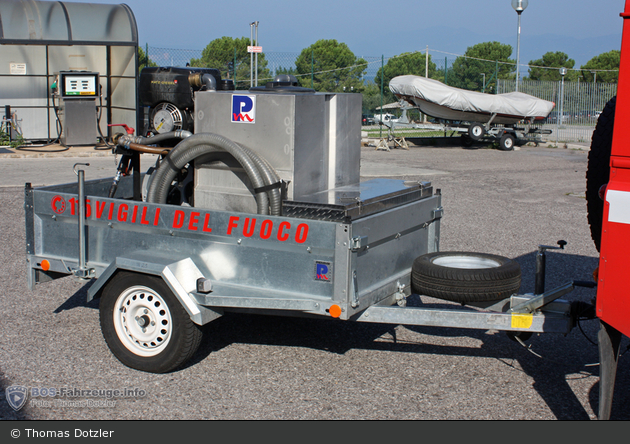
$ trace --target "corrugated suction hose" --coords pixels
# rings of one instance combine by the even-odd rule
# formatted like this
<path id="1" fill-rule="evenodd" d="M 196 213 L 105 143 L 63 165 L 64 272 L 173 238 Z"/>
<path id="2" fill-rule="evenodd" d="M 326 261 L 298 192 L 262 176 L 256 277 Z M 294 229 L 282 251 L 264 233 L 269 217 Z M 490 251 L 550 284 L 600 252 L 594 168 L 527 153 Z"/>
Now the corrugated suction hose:
<path id="1" fill-rule="evenodd" d="M 252 151 L 220 135 L 211 133 L 199 133 L 186 138 L 175 147 L 161 162 L 155 173 L 150 186 L 147 197 L 148 202 L 161 204 L 166 203 L 170 187 L 180 170 L 196 159 L 203 157 L 204 161 L 209 162 L 219 159 L 223 153 L 228 153 L 242 166 L 255 191 L 254 195 L 257 205 L 257 214 L 272 215 L 281 215 L 281 204 L 282 196 L 279 176 L 267 161 Z"/>

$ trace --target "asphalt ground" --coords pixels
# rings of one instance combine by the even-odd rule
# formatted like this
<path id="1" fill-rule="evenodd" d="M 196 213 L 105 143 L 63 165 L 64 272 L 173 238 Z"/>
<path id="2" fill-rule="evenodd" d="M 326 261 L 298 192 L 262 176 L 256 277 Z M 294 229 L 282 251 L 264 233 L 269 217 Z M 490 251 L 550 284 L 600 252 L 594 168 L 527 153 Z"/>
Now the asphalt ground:
<path id="1" fill-rule="evenodd" d="M 113 176 L 114 160 L 110 153 L 74 149 L 54 154 L 0 154 L 1 252 L 3 272 L 0 276 L 0 419 L 66 420 L 135 419 L 194 420 L 199 419 L 316 420 L 596 420 L 599 382 L 596 320 L 583 321 L 566 336 L 551 333 L 532 336 L 525 347 L 497 331 L 355 323 L 230 313 L 206 326 L 204 340 L 194 358 L 181 370 L 161 375 L 143 373 L 123 366 L 109 351 L 99 330 L 98 302 L 86 303 L 86 285 L 69 277 L 38 286 L 34 291 L 28 291 L 25 258 L 23 187 L 25 182 L 43 185 L 77 180 L 71 168 L 76 162 L 89 162 L 86 179 Z M 525 147 L 509 153 L 481 146 L 465 149 L 459 146 L 412 147 L 408 150 L 362 147 L 362 172 L 365 179 L 376 176 L 429 181 L 442 192 L 444 212 L 441 224 L 441 249 L 493 253 L 512 258 L 521 265 L 523 276 L 521 293 L 533 292 L 535 255 L 538 244 L 554 245 L 561 239 L 569 242 L 564 251 L 547 252 L 547 289 L 570 280 L 590 280 L 598 261 L 587 222 L 584 196 L 587 149 Z M 97 389 L 137 389 L 131 397 L 95 399 L 106 405 L 85 405 L 91 398 L 29 398 L 27 405 L 16 413 L 5 401 L 5 388 L 15 385 L 38 388 Z M 620 359 L 612 419 L 630 419 L 630 360 L 625 352 Z M 565 297 L 569 300 L 592 301 L 596 290 L 579 288 Z M 628 347 L 628 338 L 623 339 L 622 352 Z"/>

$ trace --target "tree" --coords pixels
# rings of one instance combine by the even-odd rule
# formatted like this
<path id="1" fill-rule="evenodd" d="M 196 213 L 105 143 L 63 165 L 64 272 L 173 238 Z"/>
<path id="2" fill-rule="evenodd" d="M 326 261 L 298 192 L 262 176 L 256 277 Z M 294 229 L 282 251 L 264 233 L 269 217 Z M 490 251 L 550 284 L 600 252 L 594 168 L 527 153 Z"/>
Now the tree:
<path id="1" fill-rule="evenodd" d="M 481 91 L 483 89 L 484 77 L 486 82 L 486 92 L 496 90 L 496 77 L 503 79 L 507 79 L 514 78 L 513 72 L 515 69 L 515 61 L 509 58 L 512 52 L 512 46 L 494 41 L 481 43 L 468 47 L 464 55 L 455 60 L 451 69 L 449 69 L 447 78 L 449 85 L 469 90 Z"/>
<path id="2" fill-rule="evenodd" d="M 138 61 L 139 67 L 138 72 L 140 73 L 144 67 L 156 67 L 157 65 L 156 63 L 152 61 L 141 47 L 138 47 Z"/>
<path id="3" fill-rule="evenodd" d="M 368 63 L 363 58 L 357 58 L 345 43 L 340 43 L 333 39 L 331 40 L 320 40 L 307 48 L 303 49 L 296 61 L 296 72 L 301 85 L 305 87 L 311 87 L 311 73 L 313 73 L 312 87 L 317 91 L 336 92 L 350 91 L 361 92 L 364 88 L 363 77 Z"/>
<path id="4" fill-rule="evenodd" d="M 558 51 L 545 53 L 541 59 L 531 60 L 530 63 L 528 80 L 536 80 L 559 81 L 562 77 L 558 69 L 545 69 L 548 68 L 566 68 L 569 70 L 565 78 L 566 81 L 576 81 L 578 76 L 578 72 L 573 70 L 575 63 L 574 59 L 569 59 L 568 55 L 563 52 Z"/>
<path id="5" fill-rule="evenodd" d="M 394 57 L 390 58 L 385 66 L 379 69 L 374 79 L 374 83 L 380 88 L 381 84 L 381 75 L 383 75 L 383 86 L 384 100 L 388 103 L 394 101 L 395 98 L 389 89 L 389 82 L 395 77 L 403 75 L 412 75 L 425 76 L 426 66 L 426 54 L 418 52 L 412 53 L 404 53 Z M 431 55 L 429 55 L 428 73 L 429 77 L 434 78 L 437 72 L 436 64 L 431 61 Z"/>
<path id="6" fill-rule="evenodd" d="M 275 76 L 286 74 L 287 75 L 291 75 L 295 76 L 297 73 L 297 71 L 295 67 L 282 67 L 282 66 L 275 69 Z"/>
<path id="7" fill-rule="evenodd" d="M 583 80 L 588 82 L 613 83 L 617 83 L 620 60 L 620 50 L 613 50 L 594 57 L 587 62 L 586 64 L 581 66 L 581 72 Z"/>
<path id="8" fill-rule="evenodd" d="M 368 114 L 373 113 L 376 108 L 381 106 L 381 93 L 380 82 L 377 84 L 368 80 L 362 92 L 362 106 L 364 114 Z M 387 103 L 384 98 L 383 104 Z"/>
<path id="9" fill-rule="evenodd" d="M 233 78 L 236 85 L 237 81 L 242 86 L 249 84 L 251 72 L 251 55 L 247 52 L 247 48 L 250 44 L 250 39 L 245 37 L 235 38 L 225 36 L 212 41 L 204 48 L 200 59 L 191 59 L 190 63 L 192 67 L 201 67 L 214 68 L 220 70 L 222 78 Z M 268 63 L 263 53 L 258 53 L 258 80 L 270 80 L 271 74 L 267 67 Z"/>

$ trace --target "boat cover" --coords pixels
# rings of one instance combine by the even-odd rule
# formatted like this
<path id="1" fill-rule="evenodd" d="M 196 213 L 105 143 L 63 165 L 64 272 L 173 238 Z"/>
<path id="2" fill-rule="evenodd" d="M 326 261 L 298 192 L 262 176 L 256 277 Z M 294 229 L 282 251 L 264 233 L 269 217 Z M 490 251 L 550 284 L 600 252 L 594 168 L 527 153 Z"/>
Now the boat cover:
<path id="1" fill-rule="evenodd" d="M 495 112 L 499 118 L 493 120 L 494 123 L 505 122 L 505 119 L 518 121 L 527 118 L 542 119 L 548 116 L 555 104 L 524 93 L 516 92 L 501 94 L 487 94 L 448 86 L 437 80 L 413 75 L 406 75 L 393 78 L 390 82 L 390 89 L 398 98 L 406 100 L 419 107 L 421 111 L 434 117 L 450 120 L 488 121 Z M 448 110 L 456 111 L 456 113 L 449 112 Z M 480 117 L 485 115 L 485 119 Z"/>

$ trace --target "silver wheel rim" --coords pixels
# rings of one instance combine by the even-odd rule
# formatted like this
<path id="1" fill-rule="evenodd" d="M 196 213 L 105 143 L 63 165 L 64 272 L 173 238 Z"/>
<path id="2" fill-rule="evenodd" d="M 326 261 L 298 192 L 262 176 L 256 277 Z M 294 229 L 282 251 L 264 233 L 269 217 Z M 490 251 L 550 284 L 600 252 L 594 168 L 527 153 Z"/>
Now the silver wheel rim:
<path id="1" fill-rule="evenodd" d="M 475 126 L 474 128 L 473 126 L 473 131 L 472 131 L 474 136 L 479 137 L 481 136 L 483 131 L 481 127 L 477 126 Z"/>
<path id="2" fill-rule="evenodd" d="M 505 143 L 504 141 L 504 146 L 507 148 L 511 148 L 513 144 L 513 142 L 511 138 L 506 138 Z"/>
<path id="3" fill-rule="evenodd" d="M 432 260 L 433 264 L 449 268 L 466 269 L 485 269 L 501 267 L 501 264 L 497 261 L 492 259 L 473 256 L 454 255 L 452 256 L 444 256 L 438 257 Z"/>
<path id="4" fill-rule="evenodd" d="M 113 318 L 115 331 L 122 344 L 133 353 L 139 356 L 146 357 L 154 356 L 162 352 L 169 342 L 172 334 L 172 320 L 170 310 L 162 297 L 152 289 L 142 286 L 135 286 L 127 289 L 118 297 L 114 309 Z"/>

